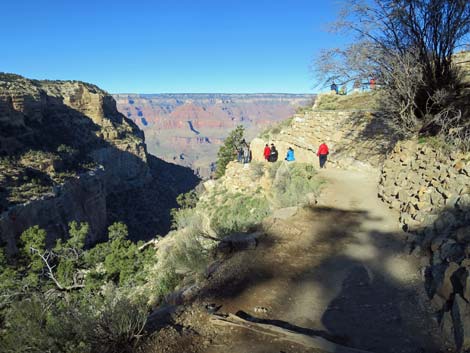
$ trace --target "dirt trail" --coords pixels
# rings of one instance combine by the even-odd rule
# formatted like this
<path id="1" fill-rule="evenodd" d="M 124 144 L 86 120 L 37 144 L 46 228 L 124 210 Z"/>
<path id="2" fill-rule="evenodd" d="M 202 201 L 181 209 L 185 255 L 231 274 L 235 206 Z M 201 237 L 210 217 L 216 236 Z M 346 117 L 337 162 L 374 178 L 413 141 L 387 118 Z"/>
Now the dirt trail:
<path id="1" fill-rule="evenodd" d="M 327 169 L 319 172 L 326 182 L 317 206 L 305 209 L 281 209 L 264 223 L 266 234 L 256 249 L 236 253 L 218 269 L 211 279 L 202 303 L 212 302 L 222 306 L 221 312 L 237 313 L 241 311 L 264 322 L 322 337 L 345 346 L 378 353 L 399 352 L 411 353 L 440 352 L 445 350 L 439 329 L 425 302 L 422 282 L 417 259 L 404 253 L 404 236 L 398 228 L 398 216 L 377 198 L 377 175 L 360 172 Z M 210 346 L 205 348 L 204 352 L 301 352 L 297 346 L 281 346 L 275 341 L 271 341 L 241 330 L 226 332 L 214 329 Z"/>

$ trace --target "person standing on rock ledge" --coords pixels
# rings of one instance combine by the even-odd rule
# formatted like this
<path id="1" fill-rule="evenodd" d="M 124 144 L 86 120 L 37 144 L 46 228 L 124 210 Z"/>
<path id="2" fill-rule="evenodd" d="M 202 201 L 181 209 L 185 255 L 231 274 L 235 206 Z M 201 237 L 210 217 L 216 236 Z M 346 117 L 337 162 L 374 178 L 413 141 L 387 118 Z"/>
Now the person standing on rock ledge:
<path id="1" fill-rule="evenodd" d="M 329 152 L 328 146 L 323 142 L 319 147 L 317 154 L 317 155 L 319 158 L 320 169 L 321 168 L 326 168 L 325 166 Z"/>
<path id="2" fill-rule="evenodd" d="M 269 157 L 271 152 L 271 150 L 268 144 L 266 144 L 264 150 L 264 157 L 266 161 L 269 161 Z"/>

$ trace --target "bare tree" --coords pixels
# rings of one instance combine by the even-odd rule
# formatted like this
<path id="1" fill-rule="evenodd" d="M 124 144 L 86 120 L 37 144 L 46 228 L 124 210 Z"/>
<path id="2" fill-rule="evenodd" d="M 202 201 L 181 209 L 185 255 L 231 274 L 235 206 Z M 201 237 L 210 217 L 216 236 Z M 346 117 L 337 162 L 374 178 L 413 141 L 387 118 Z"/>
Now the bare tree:
<path id="1" fill-rule="evenodd" d="M 346 2 L 337 22 L 332 25 L 336 32 L 346 31 L 355 34 L 355 42 L 344 48 L 336 48 L 325 51 L 318 58 L 316 68 L 321 80 L 327 82 L 334 80 L 343 82 L 374 77 L 381 86 L 383 102 L 382 109 L 386 116 L 399 125 L 404 132 L 437 134 L 454 127 L 456 123 L 462 125 L 467 117 L 458 104 L 466 89 L 458 68 L 453 62 L 453 54 L 468 41 L 470 32 L 470 2 L 465 0 L 351 0 Z"/>

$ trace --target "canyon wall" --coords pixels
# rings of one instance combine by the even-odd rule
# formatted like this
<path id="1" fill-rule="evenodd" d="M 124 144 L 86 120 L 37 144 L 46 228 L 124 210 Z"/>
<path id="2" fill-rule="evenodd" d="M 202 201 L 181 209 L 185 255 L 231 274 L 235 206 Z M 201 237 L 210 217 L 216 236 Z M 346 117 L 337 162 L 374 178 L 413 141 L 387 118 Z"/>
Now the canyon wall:
<path id="1" fill-rule="evenodd" d="M 69 222 L 74 220 L 88 222 L 91 230 L 88 241 L 92 243 L 104 239 L 105 230 L 111 221 L 127 221 L 131 236 L 136 239 L 143 239 L 169 231 L 169 213 L 171 208 L 176 206 L 175 196 L 194 187 L 198 180 L 190 170 L 169 164 L 163 166 L 170 172 L 162 172 L 162 162 L 153 160 L 152 156 L 148 155 L 143 133 L 134 122 L 118 112 L 114 99 L 104 91 L 93 85 L 75 81 L 37 81 L 10 74 L 0 74 L 0 242 L 8 244 L 8 249 L 12 251 L 21 232 L 33 225 L 38 225 L 48 231 L 49 239 L 65 236 Z M 144 231 L 140 226 L 141 222 L 147 226 Z M 140 203 L 137 197 L 146 201 Z M 142 207 L 134 207 L 138 202 Z"/>
<path id="2" fill-rule="evenodd" d="M 225 137 L 238 125 L 243 125 L 246 130 L 246 136 L 249 140 L 272 124 L 286 119 L 295 113 L 296 108 L 307 105 L 312 103 L 314 95 L 266 94 L 157 94 L 153 95 L 115 94 L 115 98 L 120 111 L 135 122 L 145 133 L 149 152 L 167 161 L 190 167 L 203 177 L 208 177 L 215 166 L 217 152 Z"/>

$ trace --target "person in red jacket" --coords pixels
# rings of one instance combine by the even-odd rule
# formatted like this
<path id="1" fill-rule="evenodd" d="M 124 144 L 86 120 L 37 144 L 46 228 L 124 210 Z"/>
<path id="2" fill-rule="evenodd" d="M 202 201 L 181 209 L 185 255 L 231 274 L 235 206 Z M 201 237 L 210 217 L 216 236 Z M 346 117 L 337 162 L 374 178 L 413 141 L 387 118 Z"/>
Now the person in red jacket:
<path id="1" fill-rule="evenodd" d="M 328 146 L 324 143 L 322 143 L 319 147 L 317 154 L 317 155 L 319 158 L 320 168 L 324 168 L 326 163 L 329 152 Z"/>
<path id="2" fill-rule="evenodd" d="M 267 143 L 264 149 L 264 157 L 266 161 L 269 161 L 269 157 L 271 153 L 271 150 Z"/>

